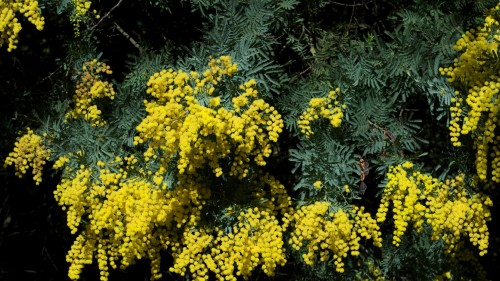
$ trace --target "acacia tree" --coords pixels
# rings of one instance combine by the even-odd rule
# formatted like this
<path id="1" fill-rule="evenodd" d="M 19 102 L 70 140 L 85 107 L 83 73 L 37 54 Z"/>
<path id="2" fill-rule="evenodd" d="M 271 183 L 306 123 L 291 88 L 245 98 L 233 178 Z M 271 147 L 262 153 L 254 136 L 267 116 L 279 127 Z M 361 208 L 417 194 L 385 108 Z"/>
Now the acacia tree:
<path id="1" fill-rule="evenodd" d="M 49 181 L 57 205 L 63 210 L 71 243 L 66 256 L 68 277 L 75 281 L 85 276 L 84 268 L 96 268 L 102 280 L 114 279 L 118 271 L 144 259 L 150 263 L 150 273 L 142 273 L 154 280 L 173 276 L 199 280 L 258 279 L 265 275 L 279 280 L 366 279 L 488 279 L 482 264 L 494 263 L 496 230 L 491 228 L 493 202 L 499 197 L 495 186 L 500 182 L 497 72 L 499 9 L 492 1 L 455 1 L 452 5 L 434 1 L 367 1 L 363 2 L 303 1 L 154 1 L 71 1 L 5 1 L 0 4 L 2 69 L 4 95 L 19 95 L 6 110 L 5 127 L 12 126 L 12 115 L 21 116 L 14 127 L 22 127 L 15 143 L 5 144 L 5 168 L 21 177 L 30 173 L 36 185 Z M 47 67 L 23 72 L 14 62 L 29 70 L 35 57 Z M 36 119 L 26 113 L 26 104 L 35 102 Z M 25 39 L 20 30 L 32 22 L 42 33 L 28 29 Z M 32 84 L 21 79 L 29 74 Z M 42 50 L 32 49 L 42 41 Z"/>

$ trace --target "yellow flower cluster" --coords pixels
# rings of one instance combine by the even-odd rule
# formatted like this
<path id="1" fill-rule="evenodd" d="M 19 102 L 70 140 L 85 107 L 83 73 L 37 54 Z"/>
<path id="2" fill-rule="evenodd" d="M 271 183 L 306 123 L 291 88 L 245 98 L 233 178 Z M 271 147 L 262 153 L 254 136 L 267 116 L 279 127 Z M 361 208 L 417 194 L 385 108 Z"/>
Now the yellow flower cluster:
<path id="1" fill-rule="evenodd" d="M 91 170 L 82 165 L 73 177 L 69 178 L 64 178 L 58 186 L 54 193 L 55 198 L 59 205 L 64 206 L 63 209 L 67 211 L 67 222 L 72 234 L 76 233 L 81 222 L 82 217 L 88 207 L 89 202 L 86 202 L 86 193 L 91 185 Z"/>
<path id="2" fill-rule="evenodd" d="M 70 159 L 68 156 L 60 156 L 55 162 L 53 166 L 54 169 L 59 169 L 63 168 Z"/>
<path id="3" fill-rule="evenodd" d="M 422 193 L 413 175 L 408 175 L 405 168 L 409 169 L 413 166 L 409 161 L 399 166 L 390 168 L 387 177 L 389 180 L 384 190 L 384 194 L 377 213 L 377 221 L 381 222 L 385 221 L 391 199 L 393 204 L 394 221 L 395 227 L 393 240 L 393 244 L 399 246 L 402 237 L 407 228 L 410 221 L 414 223 L 415 227 L 420 231 L 423 226 L 426 207 L 419 200 Z M 432 190 L 433 184 L 437 184 L 437 179 L 425 178 L 430 181 L 426 183 L 429 185 L 429 190 Z M 426 177 L 424 175 L 418 174 L 418 176 Z"/>
<path id="4" fill-rule="evenodd" d="M 481 26 L 466 32 L 455 44 L 454 48 L 462 53 L 455 61 L 452 67 L 440 68 L 441 73 L 449 77 L 448 81 L 466 85 L 468 89 L 467 94 L 456 91 L 450 107 L 451 117 L 449 126 L 451 141 L 454 146 L 461 146 L 459 139 L 460 135 L 472 134 L 476 151 L 476 168 L 479 178 L 483 181 L 488 180 L 488 156 L 491 152 L 490 147 L 498 147 L 500 142 L 496 134 L 497 128 L 500 124 L 499 113 L 500 105 L 499 101 L 500 79 L 498 72 L 498 50 L 500 39 L 500 28 L 498 11 L 500 10 L 499 4 L 489 11 L 485 19 L 485 23 Z M 500 166 L 491 164 L 491 182 L 500 183 Z M 493 162 L 498 163 L 500 156 L 497 150 L 493 150 Z M 468 113 L 464 116 L 464 112 Z"/>
<path id="5" fill-rule="evenodd" d="M 207 263 L 204 261 L 209 259 L 210 254 L 207 253 L 208 249 L 212 246 L 214 238 L 210 231 L 203 229 L 198 231 L 186 228 L 183 234 L 181 247 L 177 248 L 173 254 L 174 260 L 173 266 L 169 270 L 182 276 L 186 276 L 186 271 L 189 271 L 192 279 L 196 281 L 201 280 L 208 280 L 209 277 Z"/>
<path id="6" fill-rule="evenodd" d="M 103 281 L 108 279 L 109 268 L 126 267 L 138 259 L 145 258 L 150 259 L 152 279 L 160 279 L 160 249 L 170 249 L 174 255 L 175 263 L 171 270 L 182 275 L 189 271 L 194 279 L 205 280 L 209 271 L 215 272 L 216 277 L 234 280 L 238 276 L 248 277 L 258 265 L 267 275 L 272 275 L 276 267 L 285 263 L 281 228 L 275 216 L 286 213 L 292 204 L 283 184 L 268 174 L 252 173 L 253 191 L 256 199 L 263 199 L 260 207 L 241 214 L 231 234 L 220 232 L 214 235 L 212 230 L 197 230 L 203 206 L 210 195 L 210 190 L 194 171 L 206 163 L 218 177 L 222 174 L 222 166 L 217 162 L 221 159 L 229 160 L 229 174 L 247 178 L 250 159 L 259 165 L 265 165 L 264 158 L 271 154 L 270 142 L 276 142 L 284 124 L 276 110 L 257 97 L 256 83 L 252 79 L 240 86 L 242 94 L 234 98 L 232 109 L 223 108 L 219 97 L 212 97 L 223 76 L 232 76 L 238 69 L 227 56 L 209 61 L 209 68 L 201 76 L 195 72 L 163 71 L 154 75 L 148 84 L 148 93 L 157 99 L 146 103 L 147 116 L 137 128 L 139 132 L 135 144 L 147 143 L 147 149 L 144 153 L 145 164 L 134 156 L 118 157 L 112 161 L 98 161 L 92 165 L 81 165 L 76 171 L 66 167 L 73 154 L 64 155 L 56 160 L 54 168 L 63 170 L 63 177 L 54 194 L 57 201 L 67 213 L 67 223 L 72 233 L 79 234 L 66 258 L 70 264 L 69 277 L 74 280 L 78 279 L 85 265 L 97 261 Z M 94 99 L 104 97 L 114 98 L 114 91 L 111 85 L 101 80 L 101 74 L 110 72 L 109 67 L 95 60 L 83 66 L 75 97 L 75 107 L 67 116 L 73 118 L 81 116 L 95 125 L 103 124 L 99 117 L 100 113 L 92 103 Z M 168 165 L 172 159 L 177 160 L 178 173 L 174 185 L 166 187 Z M 197 99 L 201 96 L 209 99 L 206 105 Z"/>
<path id="7" fill-rule="evenodd" d="M 113 85 L 106 81 L 102 81 L 102 74 L 112 74 L 110 67 L 105 64 L 94 59 L 94 60 L 85 63 L 79 73 L 79 80 L 76 86 L 75 94 L 73 98 L 75 105 L 74 109 L 67 113 L 67 117 L 75 118 L 82 117 L 86 120 L 91 121 L 93 126 L 105 125 L 105 121 L 101 119 L 101 110 L 98 109 L 97 105 L 93 104 L 97 98 L 109 97 L 112 101 L 115 96 L 115 92 L 113 88 Z"/>
<path id="8" fill-rule="evenodd" d="M 323 262 L 332 258 L 336 267 L 336 271 L 341 273 L 344 272 L 344 260 L 349 253 L 353 256 L 359 255 L 360 241 L 361 237 L 374 240 L 374 246 L 381 247 L 382 243 L 381 233 L 379 227 L 369 213 L 365 213 L 363 207 L 359 208 L 355 206 L 350 211 L 346 211 L 339 209 L 334 212 L 329 211 L 330 202 L 319 201 L 312 204 L 299 207 L 295 212 L 288 215 L 286 219 L 291 225 L 293 230 L 289 242 L 292 247 L 297 251 L 305 246 L 307 250 L 302 256 L 306 264 L 311 265 L 315 265 L 319 253 L 319 260 Z"/>
<path id="9" fill-rule="evenodd" d="M 15 169 L 15 173 L 18 177 L 22 177 L 30 166 L 32 169 L 33 179 L 38 186 L 42 180 L 42 170 L 44 165 L 50 156 L 50 151 L 43 144 L 42 137 L 37 135 L 28 127 L 27 133 L 18 139 L 15 144 L 13 150 L 5 160 L 4 166 L 8 166 L 13 165 Z"/>
<path id="10" fill-rule="evenodd" d="M 314 134 L 311 128 L 311 123 L 321 117 L 329 120 L 332 127 L 336 128 L 340 126 L 342 122 L 342 118 L 344 117 L 342 110 L 346 108 L 345 104 L 341 105 L 337 99 L 341 90 L 337 88 L 334 90 L 329 92 L 328 96 L 325 98 L 312 98 L 309 103 L 309 107 L 303 112 L 298 121 L 298 127 L 302 130 L 300 131 L 308 137 Z"/>
<path id="11" fill-rule="evenodd" d="M 75 11 L 74 13 L 79 16 L 85 16 L 90 8 L 90 7 L 92 3 L 91 1 L 81 0 L 72 0 L 72 2 L 74 6 Z"/>
<path id="12" fill-rule="evenodd" d="M 239 213 L 237 226 L 233 226 L 233 233 L 228 233 L 218 232 L 215 241 L 216 246 L 211 249 L 211 253 L 213 262 L 209 260 L 207 265 L 215 274 L 219 280 L 232 280 L 237 281 L 236 276 L 243 276 L 246 280 L 250 276 L 252 271 L 260 265 L 263 272 L 269 276 L 273 276 L 278 265 L 284 266 L 286 260 L 283 237 L 283 229 L 279 224 L 277 219 L 266 211 L 262 211 L 257 208 L 250 209 L 245 212 Z"/>
<path id="13" fill-rule="evenodd" d="M 441 68 L 440 71 L 449 77 L 449 82 L 461 81 L 472 86 L 478 86 L 477 82 L 489 81 L 491 75 L 496 76 L 495 69 L 486 69 L 487 65 L 487 61 L 478 58 L 489 59 L 497 56 L 499 36 L 498 29 L 499 25 L 497 12 L 500 10 L 500 4 L 499 4 L 488 12 L 483 25 L 468 31 L 457 41 L 454 47 L 458 52 L 463 52 L 458 59 L 455 59 L 453 67 Z"/>
<path id="14" fill-rule="evenodd" d="M 22 28 L 21 24 L 16 16 L 16 13 L 20 13 L 40 31 L 44 29 L 44 18 L 41 14 L 37 1 L 27 0 L 9 0 L 0 2 L 0 47 L 4 44 L 8 44 L 7 51 L 9 52 L 17 48 L 18 40 L 18 34 Z"/>
<path id="15" fill-rule="evenodd" d="M 210 194 L 209 190 L 193 179 L 185 177 L 179 178 L 179 186 L 170 190 L 156 185 L 147 179 L 129 175 L 127 171 L 133 169 L 134 157 L 128 157 L 123 161 L 120 157 L 109 163 L 99 160 L 98 169 L 91 169 L 82 165 L 75 174 L 67 173 L 54 193 L 57 201 L 67 212 L 68 225 L 73 233 L 81 231 L 67 256 L 67 260 L 70 264 L 69 276 L 73 281 L 78 279 L 84 266 L 91 263 L 94 258 L 98 261 L 102 281 L 108 280 L 109 268 L 126 268 L 137 259 L 146 258 L 150 259 L 152 279 L 160 279 L 160 250 L 169 248 L 178 249 L 181 238 L 179 234 L 185 227 L 197 225 L 200 217 L 200 211 Z"/>
<path id="16" fill-rule="evenodd" d="M 317 181 L 313 183 L 313 186 L 317 189 L 321 189 L 322 186 L 322 182 L 321 181 Z"/>
<path id="17" fill-rule="evenodd" d="M 212 271 L 218 280 L 237 280 L 237 276 L 242 276 L 246 281 L 259 265 L 266 275 L 273 276 L 278 265 L 283 266 L 286 262 L 283 238 L 283 229 L 274 216 L 258 208 L 250 209 L 239 214 L 237 223 L 229 233 L 218 230 L 215 237 L 206 230 L 186 230 L 183 237 L 183 245 L 174 256 L 174 264 L 169 270 L 184 276 L 188 268 L 194 281 L 209 280 L 208 270 Z"/>
<path id="18" fill-rule="evenodd" d="M 432 239 L 436 240 L 442 238 L 446 244 L 449 252 L 458 246 L 462 235 L 467 235 L 471 243 L 480 250 L 480 255 L 484 255 L 487 251 L 489 234 L 486 222 L 492 219 L 488 208 L 492 206 L 492 201 L 487 196 L 479 194 L 469 195 L 464 186 L 463 175 L 459 175 L 453 179 L 440 182 L 435 178 L 412 170 L 413 164 L 408 161 L 400 165 L 391 167 L 387 175 L 388 179 L 377 215 L 377 222 L 384 222 L 391 203 L 395 227 L 393 240 L 393 244 L 399 245 L 403 234 L 411 222 L 418 231 L 423 230 L 423 224 L 428 223 L 433 229 Z"/>
<path id="19" fill-rule="evenodd" d="M 261 99 L 257 99 L 256 81 L 250 80 L 239 87 L 244 93 L 237 97 L 233 98 L 233 109 L 229 110 L 220 105 L 220 97 L 212 97 L 218 84 L 222 81 L 222 76 L 231 76 L 237 71 L 237 67 L 228 56 L 222 56 L 218 59 L 212 59 L 209 64 L 210 68 L 203 73 L 202 77 L 196 72 L 187 73 L 181 70 L 164 70 L 153 75 L 147 83 L 147 93 L 157 99 L 153 101 L 145 101 L 147 115 L 137 127 L 139 135 L 135 137 L 135 145 L 147 143 L 149 148 L 144 154 L 147 161 L 158 151 L 162 153 L 162 161 L 167 162 L 178 156 L 177 165 L 179 174 L 187 173 L 192 174 L 199 168 L 208 164 L 216 176 L 221 176 L 224 172 L 218 160 L 231 157 L 231 163 L 229 175 L 243 178 L 248 175 L 248 167 L 252 160 L 258 165 L 262 166 L 266 164 L 265 158 L 271 156 L 271 142 L 276 142 L 283 127 L 281 116 L 274 108 Z M 205 94 L 210 100 L 207 106 L 200 104 L 197 97 Z"/>
<path id="20" fill-rule="evenodd" d="M 235 224 L 229 233 L 221 231 L 216 227 L 215 229 L 206 228 L 198 229 L 195 224 L 185 227 L 180 246 L 172 247 L 174 263 L 169 271 L 182 275 L 190 274 L 192 280 L 208 280 L 210 272 L 214 273 L 218 280 L 236 280 L 237 276 L 241 276 L 247 279 L 255 268 L 260 266 L 264 273 L 270 276 L 274 274 L 276 266 L 285 264 L 282 233 L 287 226 L 280 226 L 275 216 L 289 211 L 291 203 L 290 199 L 281 183 L 269 174 L 258 174 L 249 181 L 255 185 L 255 194 L 257 201 L 262 203 L 258 207 L 252 208 L 240 213 Z M 228 215 L 233 213 L 233 208 L 227 208 Z"/>
<path id="21" fill-rule="evenodd" d="M 70 19 L 73 24 L 74 29 L 76 36 L 80 36 L 80 25 L 84 22 L 90 19 L 89 14 L 88 16 L 89 12 L 92 3 L 91 1 L 83 0 L 72 0 L 73 8 L 71 14 Z M 101 17 L 100 16 L 95 9 L 93 10 L 94 18 L 98 19 Z"/>

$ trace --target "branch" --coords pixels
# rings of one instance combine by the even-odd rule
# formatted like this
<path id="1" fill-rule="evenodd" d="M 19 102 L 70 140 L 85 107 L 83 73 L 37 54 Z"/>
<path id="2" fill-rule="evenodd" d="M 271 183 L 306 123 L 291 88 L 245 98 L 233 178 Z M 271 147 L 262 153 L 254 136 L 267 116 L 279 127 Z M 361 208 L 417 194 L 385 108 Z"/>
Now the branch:
<path id="1" fill-rule="evenodd" d="M 96 28 L 104 19 L 110 15 L 112 11 L 118 7 L 122 2 L 124 0 L 119 0 L 117 4 L 114 6 L 102 17 L 101 18 L 91 29 L 92 30 Z"/>
<path id="2" fill-rule="evenodd" d="M 308 67 L 304 70 L 298 74 L 294 76 L 290 79 L 290 83 L 296 80 L 297 79 L 298 79 L 303 75 L 310 71 L 311 69 L 310 65 L 309 67 Z"/>
<path id="3" fill-rule="evenodd" d="M 116 28 L 125 38 L 129 40 L 130 43 L 134 46 L 142 53 L 143 50 L 142 49 L 140 45 L 127 33 L 115 22 L 114 24 Z"/>

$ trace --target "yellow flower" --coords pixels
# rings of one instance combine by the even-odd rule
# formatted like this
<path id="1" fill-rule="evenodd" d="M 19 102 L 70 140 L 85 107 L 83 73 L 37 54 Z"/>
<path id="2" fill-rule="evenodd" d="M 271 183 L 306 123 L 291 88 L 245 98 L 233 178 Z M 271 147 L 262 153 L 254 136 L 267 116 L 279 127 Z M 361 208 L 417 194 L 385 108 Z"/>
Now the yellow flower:
<path id="1" fill-rule="evenodd" d="M 218 97 L 210 99 L 210 106 L 215 107 L 216 107 L 220 105 L 220 97 Z"/>
<path id="2" fill-rule="evenodd" d="M 422 231 L 424 222 L 432 227 L 432 240 L 443 238 L 449 253 L 458 246 L 462 235 L 469 236 L 469 240 L 479 249 L 481 256 L 487 252 L 489 235 L 486 223 L 492 218 L 488 208 L 492 205 L 491 199 L 484 195 L 480 194 L 469 195 L 465 188 L 464 175 L 458 175 L 454 178 L 441 182 L 434 178 L 416 171 L 412 171 L 413 165 L 410 161 L 400 165 L 390 167 L 387 175 L 388 181 L 384 190 L 381 204 L 376 215 L 378 222 L 384 222 L 391 202 L 395 228 L 393 242 L 397 247 L 411 222 L 417 231 Z"/>
<path id="3" fill-rule="evenodd" d="M 321 189 L 322 185 L 322 182 L 321 181 L 318 181 L 314 182 L 313 186 L 318 189 Z"/>
<path id="4" fill-rule="evenodd" d="M 211 96 L 217 89 L 217 84 L 225 77 L 229 77 L 237 71 L 237 67 L 228 56 L 223 56 L 217 59 L 213 59 L 208 63 L 209 69 L 203 72 L 203 80 L 197 72 L 174 71 L 173 69 L 163 70 L 149 78 L 147 93 L 154 97 L 154 101 L 145 101 L 147 115 L 137 127 L 139 134 L 134 140 L 134 144 L 148 143 L 148 149 L 144 154 L 146 161 L 155 157 L 154 151 L 160 152 L 164 155 L 163 162 L 167 162 L 173 158 L 177 158 L 177 168 L 180 174 L 194 174 L 200 168 L 208 165 L 217 177 L 227 174 L 241 178 L 247 177 L 249 170 L 249 166 L 252 162 L 260 166 L 267 165 L 265 160 L 272 153 L 271 142 L 276 142 L 283 128 L 283 121 L 279 113 L 262 99 L 259 99 L 255 81 L 251 79 L 239 87 L 243 93 L 232 99 L 234 108 L 230 109 L 220 106 L 220 97 L 214 97 L 209 99 L 209 106 L 204 106 L 198 103 L 198 95 Z M 223 169 L 219 161 L 231 157 L 233 161 L 228 171 Z"/>
<path id="5" fill-rule="evenodd" d="M 42 170 L 45 163 L 50 157 L 50 150 L 47 149 L 43 143 L 43 138 L 37 135 L 29 128 L 27 128 L 27 133 L 19 138 L 14 145 L 14 149 L 5 160 L 4 166 L 8 166 L 13 165 L 16 171 L 17 177 L 22 177 L 31 166 L 34 181 L 38 186 L 42 180 Z"/>
<path id="6" fill-rule="evenodd" d="M 336 267 L 336 271 L 340 273 L 344 272 L 344 259 L 349 253 L 354 256 L 359 255 L 359 237 L 372 238 L 375 246 L 381 247 L 382 240 L 380 230 L 374 219 L 372 219 L 369 213 L 365 213 L 363 208 L 354 207 L 351 211 L 346 211 L 339 209 L 335 212 L 329 212 L 330 203 L 326 202 L 316 202 L 313 204 L 299 207 L 293 214 L 289 213 L 286 216 L 290 221 L 293 230 L 289 242 L 294 249 L 298 251 L 304 246 L 306 251 L 302 256 L 305 263 L 309 265 L 314 265 L 319 255 L 319 261 L 326 261 L 332 259 Z"/>
<path id="7" fill-rule="evenodd" d="M 61 156 L 61 157 L 57 159 L 53 166 L 54 169 L 59 169 L 63 167 L 69 160 L 70 159 L 66 156 Z"/>
<path id="8" fill-rule="evenodd" d="M 40 31 L 44 29 L 44 17 L 41 15 L 39 6 L 37 1 L 29 0 L 15 0 L 11 1 L 0 1 L 0 48 L 3 44 L 8 43 L 7 51 L 10 52 L 17 48 L 18 39 L 18 35 L 21 29 L 22 29 L 21 22 L 16 16 L 16 14 L 22 14 L 26 19 L 28 21 L 35 25 L 36 29 Z"/>
<path id="9" fill-rule="evenodd" d="M 102 113 L 94 103 L 97 99 L 106 97 L 113 100 L 116 94 L 113 88 L 113 85 L 108 82 L 101 81 L 102 74 L 111 74 L 112 72 L 109 66 L 96 60 L 91 60 L 93 61 L 86 62 L 79 73 L 79 78 L 73 98 L 75 106 L 72 110 L 68 112 L 66 116 L 69 118 L 75 118 L 82 117 L 86 120 L 91 121 L 93 126 L 100 126 L 105 124 L 105 121 L 101 119 L 101 113 Z"/>
<path id="10" fill-rule="evenodd" d="M 342 122 L 342 118 L 344 117 L 342 110 L 346 108 L 346 104 L 339 105 L 339 102 L 336 100 L 339 93 L 340 93 L 340 89 L 338 88 L 330 92 L 326 98 L 312 98 L 309 102 L 309 106 L 302 114 L 299 118 L 298 123 L 298 127 L 302 130 L 300 131 L 306 135 L 307 138 L 314 134 L 311 128 L 311 123 L 321 117 L 329 120 L 331 125 L 335 128 L 340 126 Z M 331 106 L 333 102 L 335 106 Z"/>
<path id="11" fill-rule="evenodd" d="M 476 152 L 476 171 L 480 181 L 500 184 L 499 169 L 496 161 L 498 153 L 495 149 L 500 143 L 500 136 L 495 135 L 498 130 L 494 129 L 500 125 L 498 117 L 500 106 L 498 102 L 500 87 L 500 77 L 495 69 L 499 65 L 496 58 L 499 50 L 498 40 L 500 36 L 498 11 L 500 4 L 489 10 L 485 19 L 483 26 L 472 29 L 464 34 L 456 43 L 454 48 L 460 52 L 459 58 L 455 60 L 452 66 L 440 69 L 441 74 L 448 76 L 450 81 L 458 84 L 458 88 L 466 88 L 465 92 L 455 91 L 450 108 L 451 116 L 449 124 L 450 140 L 454 146 L 461 146 L 460 136 L 471 134 Z M 493 154 L 492 161 L 487 160 L 489 154 Z"/>

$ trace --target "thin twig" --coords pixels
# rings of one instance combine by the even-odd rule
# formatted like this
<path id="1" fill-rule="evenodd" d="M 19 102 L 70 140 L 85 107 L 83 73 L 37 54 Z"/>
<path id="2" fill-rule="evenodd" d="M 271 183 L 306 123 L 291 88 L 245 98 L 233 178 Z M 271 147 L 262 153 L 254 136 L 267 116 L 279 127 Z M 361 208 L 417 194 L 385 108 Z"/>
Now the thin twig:
<path id="1" fill-rule="evenodd" d="M 104 19 L 110 15 L 112 11 L 118 7 L 122 2 L 124 0 L 119 0 L 117 4 L 114 6 L 102 17 L 101 18 L 91 29 L 92 30 L 96 28 Z"/>
<path id="2" fill-rule="evenodd" d="M 63 66 L 59 66 L 56 70 L 52 72 L 47 76 L 40 81 L 39 84 L 47 80 L 48 79 L 50 79 L 54 74 L 58 73 L 58 72 L 62 67 L 63 69 Z"/>
<path id="3" fill-rule="evenodd" d="M 140 45 L 127 33 L 115 22 L 114 24 L 117 29 L 125 38 L 129 40 L 129 42 L 133 45 L 141 52 L 142 52 L 142 49 Z"/>
<path id="4" fill-rule="evenodd" d="M 329 3 L 332 3 L 338 5 L 351 7 L 364 6 L 370 3 L 375 1 L 373 0 L 371 1 L 365 2 L 357 4 L 356 3 L 352 4 L 347 4 L 333 1 L 329 1 Z"/>
<path id="5" fill-rule="evenodd" d="M 356 1 L 355 0 L 353 6 L 350 7 L 352 7 L 352 11 L 350 19 L 348 25 L 349 26 L 352 22 L 353 17 L 354 17 Z"/>
<path id="6" fill-rule="evenodd" d="M 48 251 L 46 247 L 44 246 L 42 249 L 42 256 L 44 252 L 45 253 L 49 260 L 52 264 L 55 269 L 59 272 L 59 269 L 56 264 L 53 260 Z"/>
<path id="7" fill-rule="evenodd" d="M 292 82 L 299 78 L 299 77 L 303 75 L 311 70 L 311 67 L 310 66 L 303 71 L 296 75 L 290 79 L 290 82 Z"/>

